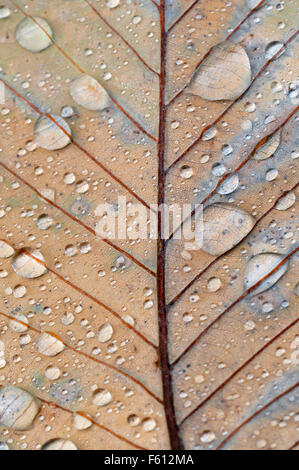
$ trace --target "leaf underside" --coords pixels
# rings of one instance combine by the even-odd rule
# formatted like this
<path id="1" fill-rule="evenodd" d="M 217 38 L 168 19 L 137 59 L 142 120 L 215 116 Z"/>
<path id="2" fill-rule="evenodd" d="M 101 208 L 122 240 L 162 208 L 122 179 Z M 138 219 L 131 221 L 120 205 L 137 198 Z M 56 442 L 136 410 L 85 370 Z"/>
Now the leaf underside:
<path id="1" fill-rule="evenodd" d="M 0 387 L 16 386 L 37 401 L 39 409 L 25 430 L 16 429 L 15 406 L 10 404 L 13 424 L 3 421 L 8 411 L 0 412 L 0 441 L 13 449 L 38 449 L 60 438 L 66 447 L 72 442 L 78 449 L 296 449 L 298 438 L 298 312 L 296 215 L 298 136 L 298 39 L 296 33 L 296 1 L 206 0 L 146 0 L 142 1 L 66 0 L 2 0 L 0 9 L 10 9 L 0 20 L 0 84 L 5 92 L 0 107 Z M 130 204 L 142 204 L 149 218 L 152 204 L 203 204 L 204 242 L 202 249 L 191 250 L 173 233 L 164 241 L 159 217 L 158 239 L 103 239 L 96 235 L 96 208 L 101 202 L 115 208 L 121 195 Z M 54 126 L 65 107 L 73 108 L 73 114 L 65 119 L 71 131 L 71 142 L 62 149 L 48 150 L 34 144 L 34 128 L 42 115 Z M 70 94 L 70 84 L 84 73 L 95 78 L 110 96 L 110 105 L 99 111 L 89 110 L 75 103 Z M 39 17 L 47 21 L 53 32 L 48 48 L 32 53 L 17 42 L 16 31 L 22 20 Z M 17 264 L 20 253 L 42 273 L 39 277 L 25 278 Z M 48 336 L 59 353 L 48 356 Z M 249 83 L 244 82 L 246 57 L 249 61 Z M 239 53 L 236 62 L 225 55 L 227 50 Z M 213 93 L 228 96 L 236 94 L 228 99 L 213 99 Z M 239 80 L 245 89 L 234 92 Z M 134 216 L 129 219 L 134 231 Z M 216 80 L 219 69 L 223 79 Z"/>

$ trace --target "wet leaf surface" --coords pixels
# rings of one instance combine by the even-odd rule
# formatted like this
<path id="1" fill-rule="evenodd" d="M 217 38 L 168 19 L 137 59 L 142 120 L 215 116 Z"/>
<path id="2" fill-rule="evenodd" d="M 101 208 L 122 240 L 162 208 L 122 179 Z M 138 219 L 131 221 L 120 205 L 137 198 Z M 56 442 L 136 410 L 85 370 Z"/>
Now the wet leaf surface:
<path id="1" fill-rule="evenodd" d="M 0 424 L 0 450 L 171 449 L 293 449 L 298 447 L 298 265 L 296 160 L 298 156 L 298 38 L 296 32 L 296 2 L 234 0 L 230 2 L 178 0 L 148 1 L 103 0 L 41 1 L 3 0 L 0 7 Z M 173 225 L 165 240 L 159 223 L 156 237 L 144 238 L 140 234 L 161 203 L 203 205 L 203 242 L 200 249 L 175 235 L 196 222 L 197 210 L 178 221 L 172 214 Z M 128 230 L 126 238 L 98 236 L 101 203 L 109 215 L 121 212 L 120 198 L 126 201 Z M 144 209 L 145 221 L 138 218 L 134 209 L 137 204 Z"/>

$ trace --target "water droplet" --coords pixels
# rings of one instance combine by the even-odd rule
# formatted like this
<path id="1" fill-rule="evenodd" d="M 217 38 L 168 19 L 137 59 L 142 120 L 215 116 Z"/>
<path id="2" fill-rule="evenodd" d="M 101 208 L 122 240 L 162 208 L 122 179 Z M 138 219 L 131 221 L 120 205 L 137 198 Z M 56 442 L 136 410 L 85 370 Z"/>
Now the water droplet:
<path id="1" fill-rule="evenodd" d="M 249 59 L 246 52 L 241 46 L 228 41 L 224 41 L 213 48 L 210 54 L 194 73 L 190 86 L 190 92 L 207 100 L 233 100 L 237 98 L 247 89 L 251 82 L 251 69 Z"/>
<path id="2" fill-rule="evenodd" d="M 106 390 L 102 389 L 99 389 L 94 393 L 93 398 L 93 403 L 97 406 L 105 406 L 111 402 L 112 400 L 112 396 L 110 392 Z"/>
<path id="3" fill-rule="evenodd" d="M 215 163 L 212 168 L 212 174 L 217 177 L 222 176 L 226 173 L 227 169 L 222 163 Z"/>
<path id="4" fill-rule="evenodd" d="M 97 80 L 92 77 L 88 75 L 84 75 L 72 81 L 70 89 L 70 93 L 75 102 L 81 106 L 89 110 L 95 111 L 102 110 L 106 108 L 111 104 L 109 96 L 104 88 L 100 84 Z"/>
<path id="5" fill-rule="evenodd" d="M 80 414 L 76 413 L 73 416 L 73 424 L 76 429 L 81 430 L 85 430 L 91 427 L 93 423 L 92 422 L 92 421 L 85 417 Z"/>
<path id="6" fill-rule="evenodd" d="M 71 118 L 75 113 L 74 109 L 70 106 L 63 106 L 61 110 L 61 117 L 64 118 Z"/>
<path id="7" fill-rule="evenodd" d="M 27 249 L 29 250 L 22 250 L 20 253 L 16 254 L 13 260 L 12 266 L 15 272 L 20 276 L 26 278 L 36 278 L 41 276 L 47 272 L 47 268 L 44 264 L 45 260 L 43 256 L 39 251 L 33 250 Z"/>
<path id="8" fill-rule="evenodd" d="M 108 323 L 101 326 L 98 333 L 98 341 L 102 343 L 104 343 L 111 340 L 112 337 L 114 332 L 112 325 L 111 325 Z"/>
<path id="9" fill-rule="evenodd" d="M 279 146 L 281 137 L 279 132 L 277 132 L 267 140 L 267 142 L 257 149 L 253 156 L 254 159 L 259 161 L 267 159 L 273 155 Z"/>
<path id="10" fill-rule="evenodd" d="M 286 210 L 293 206 L 296 200 L 296 196 L 294 192 L 292 191 L 278 201 L 275 207 L 275 209 L 282 211 Z"/>
<path id="11" fill-rule="evenodd" d="M 185 165 L 180 168 L 180 176 L 184 179 L 188 179 L 192 177 L 193 175 L 193 169 L 190 167 Z"/>
<path id="12" fill-rule="evenodd" d="M 266 172 L 266 181 L 272 181 L 276 179 L 278 175 L 278 173 L 277 169 L 271 169 Z"/>
<path id="13" fill-rule="evenodd" d="M 63 343 L 57 338 L 53 335 L 49 333 L 43 332 L 36 339 L 36 345 L 39 352 L 45 356 L 47 356 L 52 357 L 57 355 L 64 350 L 65 347 Z"/>
<path id="14" fill-rule="evenodd" d="M 230 194 L 236 190 L 238 188 L 239 184 L 239 178 L 237 174 L 233 174 L 233 175 L 226 179 L 220 186 L 217 192 L 222 195 Z"/>
<path id="15" fill-rule="evenodd" d="M 155 420 L 156 419 L 151 418 L 147 418 L 143 420 L 142 425 L 142 429 L 146 432 L 150 432 L 154 430 L 156 428 L 157 424 Z"/>
<path id="16" fill-rule="evenodd" d="M 11 15 L 11 11 L 8 7 L 4 6 L 0 6 L 0 19 L 5 19 L 7 18 Z"/>
<path id="17" fill-rule="evenodd" d="M 278 54 L 277 58 L 285 51 L 284 46 L 281 42 L 277 41 L 273 41 L 266 46 L 265 51 L 265 56 L 267 59 L 271 59 L 277 54 Z M 281 50 L 280 54 L 277 53 Z"/>
<path id="18" fill-rule="evenodd" d="M 209 279 L 207 285 L 208 289 L 210 292 L 214 292 L 218 291 L 221 287 L 221 281 L 220 279 L 216 277 L 213 277 Z"/>
<path id="19" fill-rule="evenodd" d="M 42 448 L 42 450 L 51 451 L 71 451 L 78 450 L 77 447 L 72 441 L 63 439 L 55 439 L 45 444 Z"/>
<path id="20" fill-rule="evenodd" d="M 108 8 L 112 9 L 117 7 L 120 3 L 120 0 L 106 0 L 106 4 Z"/>
<path id="21" fill-rule="evenodd" d="M 201 436 L 201 441 L 205 443 L 209 443 L 215 440 L 216 437 L 214 433 L 210 431 L 205 431 Z"/>
<path id="22" fill-rule="evenodd" d="M 50 366 L 49 365 L 45 371 L 45 375 L 48 379 L 53 381 L 58 379 L 59 378 L 61 374 L 60 370 L 57 366 L 51 365 Z"/>
<path id="23" fill-rule="evenodd" d="M 244 286 L 245 290 L 249 289 L 266 276 L 275 268 L 280 264 L 283 259 L 282 255 L 274 253 L 262 253 L 257 255 L 250 259 L 246 266 L 244 274 Z M 260 284 L 254 291 L 255 295 L 265 291 L 269 289 L 285 274 L 288 269 L 288 262 L 286 262 L 281 266 L 271 275 Z"/>
<path id="24" fill-rule="evenodd" d="M 0 425 L 9 427 L 16 430 L 25 430 L 29 428 L 33 422 L 39 410 L 39 406 L 37 402 L 31 394 L 24 390 L 14 386 L 5 386 L 0 389 Z"/>
<path id="25" fill-rule="evenodd" d="M 49 216 L 45 214 L 43 214 L 38 218 L 37 223 L 38 228 L 42 230 L 46 230 L 50 228 L 53 223 L 53 219 Z"/>
<path id="26" fill-rule="evenodd" d="M 13 293 L 15 298 L 23 298 L 26 294 L 27 291 L 25 286 L 19 285 L 14 288 Z"/>
<path id="27" fill-rule="evenodd" d="M 202 249 L 206 252 L 212 255 L 219 256 L 238 244 L 252 229 L 254 225 L 254 220 L 252 216 L 246 212 L 230 204 L 213 204 L 204 209 L 203 214 L 203 242 Z"/>
<path id="28" fill-rule="evenodd" d="M 4 241 L 0 240 L 0 258 L 7 258 L 11 257 L 14 253 L 15 252 L 14 248 Z"/>
<path id="29" fill-rule="evenodd" d="M 0 451 L 10 450 L 9 445 L 8 447 L 7 443 L 3 442 L 0 441 Z"/>
<path id="30" fill-rule="evenodd" d="M 17 27 L 16 32 L 16 38 L 19 44 L 24 48 L 32 52 L 40 52 L 46 49 L 53 44 L 53 33 L 51 28 L 47 21 L 39 17 L 36 16 L 32 18 L 27 17 L 21 21 Z"/>
<path id="31" fill-rule="evenodd" d="M 52 119 L 51 119 L 46 116 L 41 116 L 37 121 L 34 128 L 34 136 L 35 142 L 38 146 L 47 150 L 58 150 L 63 148 L 70 144 L 71 140 L 71 129 L 62 117 L 55 115 L 51 115 Z"/>

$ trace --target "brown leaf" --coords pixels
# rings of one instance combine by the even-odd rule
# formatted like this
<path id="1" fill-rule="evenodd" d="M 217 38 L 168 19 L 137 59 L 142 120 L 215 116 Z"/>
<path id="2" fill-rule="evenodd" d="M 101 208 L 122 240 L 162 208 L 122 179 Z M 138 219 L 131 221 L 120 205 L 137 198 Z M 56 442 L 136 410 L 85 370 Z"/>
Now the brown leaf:
<path id="1" fill-rule="evenodd" d="M 0 449 L 65 450 L 109 449 L 130 450 L 161 449 L 296 449 L 296 415 L 298 352 L 298 281 L 296 223 L 298 116 L 298 41 L 296 33 L 296 2 L 238 0 L 226 1 L 150 0 L 130 2 L 114 0 L 37 1 L 3 0 L 0 14 Z M 121 214 L 123 203 L 127 212 L 125 236 L 99 234 L 101 223 Z M 201 222 L 202 244 L 181 236 Z M 169 233 L 165 234 L 164 213 L 156 210 L 165 203 L 170 213 Z M 192 204 L 191 213 L 175 214 L 186 204 Z"/>

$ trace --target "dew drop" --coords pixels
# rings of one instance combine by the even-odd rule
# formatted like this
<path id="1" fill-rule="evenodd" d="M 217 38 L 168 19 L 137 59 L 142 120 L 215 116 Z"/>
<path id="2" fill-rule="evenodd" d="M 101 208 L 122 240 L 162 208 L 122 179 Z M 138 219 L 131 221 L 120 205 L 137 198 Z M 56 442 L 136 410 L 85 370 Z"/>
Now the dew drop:
<path id="1" fill-rule="evenodd" d="M 93 398 L 93 403 L 97 406 L 105 406 L 109 404 L 112 400 L 112 396 L 110 392 L 104 389 L 99 389 L 94 393 Z"/>
<path id="2" fill-rule="evenodd" d="M 228 41 L 224 41 L 213 48 L 211 52 L 208 56 L 198 68 L 193 75 L 189 89 L 192 94 L 198 95 L 204 99 L 213 101 L 220 100 L 233 100 L 239 97 L 249 86 L 251 82 L 251 69 L 249 59 L 245 50 L 239 45 Z"/>
<path id="3" fill-rule="evenodd" d="M 21 21 L 17 27 L 16 32 L 16 38 L 18 42 L 22 47 L 31 52 L 40 52 L 46 49 L 53 44 L 53 33 L 51 28 L 47 21 L 39 17 L 36 16 L 32 18 L 27 17 Z"/>
<path id="4" fill-rule="evenodd" d="M 51 365 L 50 366 L 49 365 L 45 371 L 45 375 L 48 379 L 53 381 L 58 379 L 59 378 L 61 374 L 60 370 L 57 366 Z"/>
<path id="5" fill-rule="evenodd" d="M 57 338 L 53 335 L 49 333 L 43 332 L 36 339 L 36 345 L 39 352 L 45 356 L 47 356 L 52 357 L 57 355 L 64 350 L 65 347 L 63 343 Z"/>
<path id="6" fill-rule="evenodd" d="M 109 96 L 104 88 L 100 84 L 97 80 L 92 77 L 88 75 L 84 75 L 72 81 L 70 89 L 70 93 L 75 102 L 79 105 L 89 110 L 95 111 L 102 110 L 106 108 L 111 104 Z"/>
<path id="7" fill-rule="evenodd" d="M 39 405 L 33 396 L 23 389 L 13 386 L 5 386 L 0 389 L 0 425 L 9 427 L 16 430 L 25 430 L 29 428 L 33 422 L 39 410 Z"/>
<path id="8" fill-rule="evenodd" d="M 188 179 L 192 177 L 193 175 L 193 169 L 190 167 L 185 165 L 180 168 L 180 176 L 184 179 Z"/>
<path id="9" fill-rule="evenodd" d="M 111 340 L 112 337 L 114 332 L 113 328 L 111 324 L 108 323 L 101 326 L 98 333 L 98 341 L 102 343 L 104 343 Z"/>
<path id="10" fill-rule="evenodd" d="M 37 278 L 43 275 L 48 271 L 45 265 L 45 260 L 43 256 L 39 251 L 33 250 L 27 249 L 29 250 L 23 250 L 19 253 L 15 255 L 13 259 L 12 266 L 15 272 L 20 276 L 24 278 L 28 278 L 30 279 Z"/>
<path id="11" fill-rule="evenodd" d="M 4 6 L 0 6 L 0 19 L 5 19 L 7 18 L 11 15 L 11 11 L 8 7 Z"/>
<path id="12" fill-rule="evenodd" d="M 266 46 L 265 51 L 265 56 L 267 59 L 271 59 L 277 54 L 279 55 L 276 57 L 278 57 L 285 51 L 284 46 L 281 42 L 277 41 L 273 41 Z M 280 54 L 278 54 L 279 52 L 281 50 Z"/>
<path id="13" fill-rule="evenodd" d="M 233 175 L 226 179 L 220 186 L 217 192 L 222 195 L 230 194 L 236 190 L 238 188 L 239 184 L 239 178 L 237 174 L 233 174 Z"/>
<path id="14" fill-rule="evenodd" d="M 266 276 L 282 262 L 283 256 L 279 254 L 273 253 L 263 253 L 256 255 L 250 259 L 246 266 L 244 274 L 244 286 L 245 290 L 249 289 Z M 288 268 L 288 262 L 286 262 L 281 266 L 271 275 L 260 284 L 254 291 L 255 295 L 265 291 L 269 289 L 287 272 Z"/>
<path id="15" fill-rule="evenodd" d="M 42 450 L 51 451 L 73 451 L 78 450 L 77 447 L 72 441 L 63 439 L 55 439 L 43 445 Z"/>
<path id="16" fill-rule="evenodd" d="M 70 144 L 71 140 L 71 129 L 62 117 L 55 115 L 51 115 L 52 120 L 46 116 L 41 116 L 37 121 L 34 128 L 34 135 L 35 143 L 40 147 L 44 149 L 52 151 L 61 149 L 65 147 Z"/>
<path id="17" fill-rule="evenodd" d="M 12 256 L 15 252 L 14 248 L 10 245 L 4 241 L 0 240 L 0 258 L 8 258 Z"/>
<path id="18" fill-rule="evenodd" d="M 73 423 L 74 427 L 78 430 L 85 430 L 91 427 L 92 425 L 92 421 L 85 417 L 80 414 L 76 413 L 73 416 Z"/>

